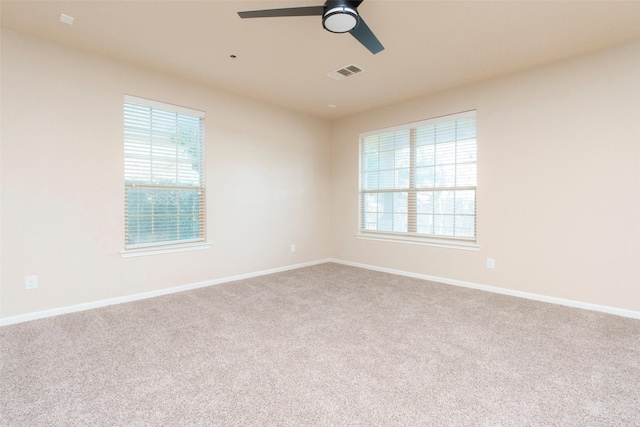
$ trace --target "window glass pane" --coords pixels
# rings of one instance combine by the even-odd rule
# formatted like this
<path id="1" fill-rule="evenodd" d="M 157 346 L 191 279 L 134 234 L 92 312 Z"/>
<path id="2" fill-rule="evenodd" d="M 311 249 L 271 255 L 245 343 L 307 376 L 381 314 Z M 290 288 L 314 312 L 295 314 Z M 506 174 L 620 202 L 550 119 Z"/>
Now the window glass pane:
<path id="1" fill-rule="evenodd" d="M 434 234 L 444 236 L 454 236 L 454 219 L 453 215 L 437 215 L 437 214 L 433 216 L 434 220 Z"/>
<path id="2" fill-rule="evenodd" d="M 416 168 L 416 172 L 415 181 L 416 188 L 433 188 L 435 183 L 435 167 L 420 167 Z"/>
<path id="3" fill-rule="evenodd" d="M 455 187 L 455 165 L 448 165 L 446 166 L 435 166 L 435 187 Z"/>
<path id="4" fill-rule="evenodd" d="M 178 240 L 177 217 L 173 216 L 162 216 L 156 215 L 153 219 L 154 237 L 154 241 L 158 242 L 167 241 Z"/>
<path id="5" fill-rule="evenodd" d="M 197 193 L 191 197 L 193 201 L 190 206 L 181 207 L 181 210 L 190 214 L 184 215 L 180 217 L 180 239 L 195 239 L 199 237 L 200 224 L 199 209 L 199 204 L 195 199 L 200 197 Z"/>
<path id="6" fill-rule="evenodd" d="M 379 169 L 382 170 L 394 169 L 395 160 L 394 151 L 384 151 L 379 153 Z"/>
<path id="7" fill-rule="evenodd" d="M 127 244 L 133 244 L 148 243 L 152 242 L 152 211 L 153 201 L 152 192 L 148 190 L 133 188 L 127 189 L 127 211 L 128 215 L 127 228 Z"/>
<path id="8" fill-rule="evenodd" d="M 378 159 L 378 154 L 379 153 L 376 152 L 372 153 L 365 153 L 363 156 L 363 163 L 362 161 L 363 170 L 368 171 L 374 171 L 378 170 L 379 166 Z"/>
<path id="9" fill-rule="evenodd" d="M 385 170 L 387 171 L 383 171 L 379 172 L 379 184 L 378 188 L 381 189 L 393 189 L 394 187 L 395 178 L 395 174 L 394 170 Z"/>
<path id="10" fill-rule="evenodd" d="M 378 216 L 378 230 L 381 231 L 393 231 L 393 216 L 395 216 L 391 213 L 380 213 Z"/>
<path id="11" fill-rule="evenodd" d="M 456 186 L 460 187 L 471 186 L 476 186 L 476 177 L 477 175 L 475 162 L 470 164 L 461 164 L 457 165 L 456 176 Z"/>
<path id="12" fill-rule="evenodd" d="M 197 215 L 183 215 L 179 217 L 179 239 L 193 239 L 198 238 L 199 228 L 199 221 Z"/>
<path id="13" fill-rule="evenodd" d="M 455 191 L 437 191 L 433 193 L 434 201 L 434 213 L 439 214 L 454 214 Z"/>
<path id="14" fill-rule="evenodd" d="M 410 165 L 410 150 L 407 146 L 407 148 L 403 148 L 395 150 L 395 165 L 393 165 L 397 168 L 408 168 Z"/>
<path id="15" fill-rule="evenodd" d="M 471 163 L 476 162 L 477 151 L 476 146 L 476 140 L 467 140 L 465 141 L 458 141 L 456 149 L 456 163 Z"/>
<path id="16" fill-rule="evenodd" d="M 377 194 L 365 194 L 364 197 L 364 211 L 367 212 L 377 212 Z"/>
<path id="17" fill-rule="evenodd" d="M 405 189 L 409 188 L 410 181 L 410 177 L 409 168 L 401 169 L 395 171 L 395 184 L 394 189 Z"/>
<path id="18" fill-rule="evenodd" d="M 457 140 L 473 139 L 477 138 L 476 137 L 476 117 L 468 117 L 470 118 L 459 119 L 457 122 Z"/>
<path id="19" fill-rule="evenodd" d="M 393 193 L 393 209 L 395 213 L 404 213 L 408 212 L 408 193 L 404 192 L 398 193 Z"/>
<path id="20" fill-rule="evenodd" d="M 449 143 L 435 144 L 435 164 L 438 165 L 452 164 L 455 163 L 455 142 Z"/>
<path id="21" fill-rule="evenodd" d="M 473 237 L 475 233 L 474 222 L 474 216 L 469 216 L 455 215 L 455 236 L 464 237 Z"/>
<path id="22" fill-rule="evenodd" d="M 417 146 L 415 150 L 416 154 L 416 158 L 415 163 L 417 167 L 424 166 L 435 165 L 435 145 L 424 145 L 422 146 Z"/>
<path id="23" fill-rule="evenodd" d="M 475 190 L 467 190 L 463 191 L 455 191 L 455 213 L 460 214 L 467 214 L 471 215 L 475 214 Z"/>
<path id="24" fill-rule="evenodd" d="M 379 176 L 378 177 L 378 172 L 368 172 L 370 173 L 365 173 L 363 179 L 363 183 L 364 189 L 371 190 L 375 190 L 379 188 L 378 182 Z"/>
<path id="25" fill-rule="evenodd" d="M 196 215 L 199 213 L 200 197 L 200 190 L 182 190 L 178 192 L 178 213 L 182 215 Z"/>
<path id="26" fill-rule="evenodd" d="M 455 122 L 444 122 L 436 124 L 436 128 L 435 133 L 436 143 L 441 143 L 455 141 L 456 135 Z"/>
<path id="27" fill-rule="evenodd" d="M 423 234 L 434 234 L 433 221 L 433 215 L 421 214 L 417 214 L 417 232 Z"/>
<path id="28" fill-rule="evenodd" d="M 368 230 L 377 230 L 377 218 L 378 214 L 376 213 L 365 213 L 365 221 L 364 228 Z"/>
<path id="29" fill-rule="evenodd" d="M 150 162 L 148 159 L 140 158 L 125 158 L 125 183 L 132 184 L 137 184 L 146 183 L 151 181 L 151 175 Z"/>
<path id="30" fill-rule="evenodd" d="M 427 126 L 416 129 L 416 145 L 419 146 L 430 144 L 435 144 L 435 125 L 430 125 L 432 126 Z"/>
<path id="31" fill-rule="evenodd" d="M 183 239 L 191 239 L 198 238 L 200 229 L 199 224 L 200 195 L 198 190 L 175 190 L 143 189 L 131 188 L 127 190 L 128 236 L 128 244 L 135 244 L 159 242 Z"/>
<path id="32" fill-rule="evenodd" d="M 141 244 L 152 243 L 152 223 L 151 216 L 139 215 L 131 215 L 127 224 L 127 238 L 128 236 L 127 244 Z"/>
<path id="33" fill-rule="evenodd" d="M 179 163 L 173 166 L 177 176 L 176 183 L 182 186 L 192 186 L 197 187 L 199 184 L 199 173 L 196 169 L 200 167 L 194 165 L 190 163 Z"/>
<path id="34" fill-rule="evenodd" d="M 153 207 L 154 215 L 166 216 L 167 215 L 177 215 L 178 206 L 177 199 L 177 192 L 172 190 L 154 190 L 154 200 Z"/>
<path id="35" fill-rule="evenodd" d="M 417 213 L 421 214 L 426 213 L 430 214 L 434 212 L 433 199 L 433 192 L 418 192 L 416 196 L 416 205 Z"/>
<path id="36" fill-rule="evenodd" d="M 394 133 L 389 133 L 387 134 L 380 135 L 379 146 L 379 150 L 382 151 L 393 151 L 395 147 Z"/>
<path id="37" fill-rule="evenodd" d="M 378 149 L 378 140 L 379 140 L 378 136 L 372 136 L 364 139 L 363 144 L 363 151 L 368 154 L 377 153 Z"/>
<path id="38" fill-rule="evenodd" d="M 142 189 L 136 188 L 127 188 L 127 211 L 129 215 L 150 215 L 152 210 L 152 197 L 151 190 Z"/>
<path id="39" fill-rule="evenodd" d="M 394 193 L 380 193 L 378 196 L 378 212 L 393 212 L 394 202 Z"/>
<path id="40" fill-rule="evenodd" d="M 410 130 L 406 130 L 398 131 L 394 133 L 395 141 L 395 149 L 397 150 L 407 148 L 408 150 L 410 143 Z"/>
<path id="41" fill-rule="evenodd" d="M 193 216 L 180 217 L 180 239 L 197 239 L 199 235 L 200 231 L 200 218 L 194 214 Z"/>
<path id="42" fill-rule="evenodd" d="M 394 214 L 393 229 L 394 232 L 406 232 L 407 230 L 407 213 L 397 214 L 398 213 Z"/>

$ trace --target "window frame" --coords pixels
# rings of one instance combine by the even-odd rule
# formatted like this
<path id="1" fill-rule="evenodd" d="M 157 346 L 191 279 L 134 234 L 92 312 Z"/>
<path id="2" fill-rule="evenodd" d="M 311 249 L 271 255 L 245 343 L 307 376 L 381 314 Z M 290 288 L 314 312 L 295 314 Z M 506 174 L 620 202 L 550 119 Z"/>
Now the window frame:
<path id="1" fill-rule="evenodd" d="M 203 111 L 124 94 L 123 111 L 124 125 L 123 129 L 124 141 L 124 158 L 125 162 L 124 171 L 124 206 L 125 210 L 124 235 L 125 242 L 124 249 L 120 251 L 121 257 L 131 257 L 206 249 L 212 246 L 207 242 L 206 221 L 206 192 L 205 155 L 206 145 L 204 120 L 206 115 Z M 150 174 L 148 183 L 134 183 L 128 182 L 127 173 L 134 173 L 135 166 L 128 168 L 126 164 L 127 159 L 135 159 L 126 151 L 131 151 L 131 142 L 127 140 L 126 124 L 127 118 L 127 104 L 132 104 L 138 107 L 161 111 L 163 113 L 176 114 L 176 121 L 180 119 L 178 115 L 199 120 L 199 138 L 197 146 L 198 155 L 198 184 L 189 186 L 176 182 L 168 184 L 162 184 L 154 183 Z M 128 191 L 135 188 L 143 188 L 154 191 L 170 190 L 174 191 L 187 190 L 198 190 L 198 210 L 196 214 L 198 219 L 197 237 L 184 239 L 164 240 L 132 244 L 128 243 L 129 229 L 129 220 Z M 180 162 L 171 163 L 176 171 L 176 180 L 179 175 Z M 149 146 L 152 154 L 153 141 L 149 135 L 150 142 Z M 179 222 L 181 215 L 178 211 L 175 215 Z M 151 121 L 151 126 L 158 123 Z M 149 174 L 152 170 L 152 165 L 150 165 Z M 178 155 L 176 151 L 176 160 Z"/>
<path id="2" fill-rule="evenodd" d="M 478 216 L 477 207 L 477 147 L 477 121 L 475 125 L 475 185 L 470 185 L 447 187 L 430 186 L 427 191 L 455 191 L 474 190 L 474 229 L 472 237 L 417 233 L 417 216 L 416 199 L 418 192 L 426 190 L 428 188 L 417 187 L 415 182 L 416 166 L 416 129 L 441 123 L 451 122 L 472 117 L 477 118 L 477 110 L 470 110 L 456 113 L 371 131 L 364 132 L 359 135 L 358 166 L 358 230 L 354 237 L 361 239 L 399 243 L 403 243 L 468 250 L 480 250 L 477 241 L 477 220 Z M 368 189 L 364 188 L 363 154 L 365 138 L 385 135 L 409 130 L 409 187 L 399 187 L 395 184 L 390 188 L 384 188 Z M 407 193 L 407 198 L 406 227 L 407 231 L 384 231 L 367 229 L 365 225 L 365 195 L 386 193 Z M 460 164 L 456 159 L 455 165 Z M 455 139 L 457 146 L 459 140 Z"/>

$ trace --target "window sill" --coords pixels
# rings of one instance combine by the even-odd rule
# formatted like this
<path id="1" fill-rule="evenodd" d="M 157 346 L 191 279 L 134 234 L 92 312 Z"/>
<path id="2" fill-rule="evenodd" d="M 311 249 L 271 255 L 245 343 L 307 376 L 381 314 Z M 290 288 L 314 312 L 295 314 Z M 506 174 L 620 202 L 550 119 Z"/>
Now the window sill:
<path id="1" fill-rule="evenodd" d="M 371 232 L 360 232 L 354 235 L 359 239 L 381 241 L 396 243 L 422 245 L 436 247 L 474 251 L 479 251 L 480 248 L 478 244 L 474 241 L 440 238 L 434 238 L 418 236 L 405 235 L 393 233 L 383 233 L 379 232 L 375 233 Z"/>
<path id="2" fill-rule="evenodd" d="M 136 257 L 172 253 L 190 251 L 208 249 L 213 245 L 207 243 L 199 242 L 197 243 L 192 243 L 171 245 L 152 247 L 148 247 L 132 249 L 126 249 L 119 252 L 122 258 Z"/>

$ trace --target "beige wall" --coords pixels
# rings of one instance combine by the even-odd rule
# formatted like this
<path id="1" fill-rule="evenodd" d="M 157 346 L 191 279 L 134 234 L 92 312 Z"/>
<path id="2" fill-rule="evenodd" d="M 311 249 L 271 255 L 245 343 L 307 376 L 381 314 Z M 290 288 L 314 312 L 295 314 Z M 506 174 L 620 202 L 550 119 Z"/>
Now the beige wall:
<path id="1" fill-rule="evenodd" d="M 626 45 L 543 67 L 328 123 L 307 116 L 118 63 L 2 29 L 0 201 L 1 235 L 0 318 L 172 287 L 332 257 L 343 260 L 624 309 L 640 312 L 640 43 Z M 358 133 L 470 109 L 478 110 L 479 177 L 478 196 L 478 252 L 360 240 L 353 238 L 357 229 Z M 124 93 L 206 110 L 209 250 L 124 259 L 120 257 L 124 235 L 123 194 L 122 102 Z M 23 281 L 25 275 L 39 275 L 40 289 L 26 292 Z M 496 258 L 496 270 L 485 268 L 487 257 Z M 298 252 L 289 252 L 290 243 L 296 243 Z"/>
<path id="2" fill-rule="evenodd" d="M 0 314 L 1 318 L 188 284 L 327 258 L 329 254 L 328 227 L 329 187 L 329 127 L 325 121 L 131 67 L 8 31 L 2 30 L 1 135 L 2 258 Z M 123 193 L 123 93 L 206 111 L 206 129 L 208 238 L 213 248 L 206 250 L 124 259 L 119 254 L 124 242 Z M 25 291 L 23 281 L 26 275 L 39 275 L 39 290 Z M 298 245 L 296 253 L 289 252 L 291 243 Z"/>
<path id="3" fill-rule="evenodd" d="M 640 43 L 636 42 L 554 64 L 343 119 L 334 123 L 332 141 L 332 237 L 332 256 L 342 260 L 474 283 L 629 310 L 640 311 Z M 478 168 L 477 236 L 480 248 L 478 252 L 354 239 L 357 228 L 358 133 L 477 108 Z M 496 258 L 496 270 L 486 269 L 486 258 Z"/>

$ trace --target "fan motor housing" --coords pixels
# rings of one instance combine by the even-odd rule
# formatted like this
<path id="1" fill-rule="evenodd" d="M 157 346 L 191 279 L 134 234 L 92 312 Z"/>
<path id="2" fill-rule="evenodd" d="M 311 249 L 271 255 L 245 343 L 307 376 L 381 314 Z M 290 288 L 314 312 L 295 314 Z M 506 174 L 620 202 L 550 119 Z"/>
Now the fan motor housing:
<path id="1" fill-rule="evenodd" d="M 344 33 L 352 30 L 358 25 L 358 15 L 356 7 L 351 5 L 349 1 L 327 1 L 323 15 L 323 27 L 327 30 L 334 33 Z"/>

